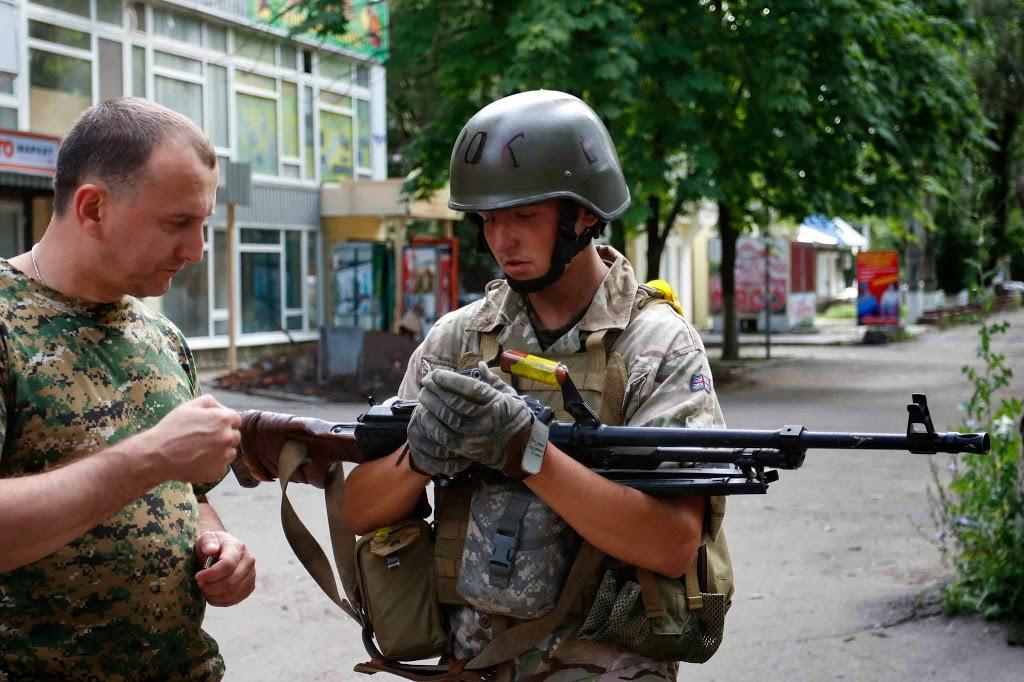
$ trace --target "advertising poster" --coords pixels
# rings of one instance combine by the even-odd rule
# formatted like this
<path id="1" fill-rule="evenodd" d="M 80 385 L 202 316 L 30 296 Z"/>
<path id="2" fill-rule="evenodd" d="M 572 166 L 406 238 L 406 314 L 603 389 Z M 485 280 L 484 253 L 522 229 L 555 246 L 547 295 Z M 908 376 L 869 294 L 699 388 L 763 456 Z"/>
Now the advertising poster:
<path id="1" fill-rule="evenodd" d="M 764 315 L 766 297 L 765 292 L 765 270 L 766 264 L 765 243 L 763 239 L 747 237 L 737 239 L 735 271 L 735 305 L 738 318 L 756 318 Z M 786 242 L 778 239 L 770 239 L 769 281 L 770 287 L 768 294 L 772 314 L 785 314 L 787 309 L 787 283 L 788 263 Z M 720 252 L 719 248 L 716 261 L 714 252 L 710 254 L 711 275 L 709 279 L 710 313 L 721 314 L 723 305 L 721 277 Z"/>
<path id="2" fill-rule="evenodd" d="M 277 105 L 275 100 L 238 93 L 236 97 L 238 112 L 238 161 L 252 163 L 252 172 L 273 175 L 278 175 L 277 137 L 275 132 L 277 128 Z"/>
<path id="3" fill-rule="evenodd" d="M 899 256 L 897 251 L 858 252 L 856 260 L 856 272 L 858 289 L 857 308 L 857 325 L 897 326 L 900 322 L 899 267 Z"/>

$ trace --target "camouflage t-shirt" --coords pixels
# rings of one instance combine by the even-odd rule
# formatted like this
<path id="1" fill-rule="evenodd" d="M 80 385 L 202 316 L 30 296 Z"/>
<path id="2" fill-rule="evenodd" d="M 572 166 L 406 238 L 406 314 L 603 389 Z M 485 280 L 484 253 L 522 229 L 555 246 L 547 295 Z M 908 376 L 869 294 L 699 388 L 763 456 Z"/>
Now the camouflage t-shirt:
<path id="1" fill-rule="evenodd" d="M 208 680 L 223 677 L 223 663 L 215 642 L 200 627 L 206 605 L 193 576 L 199 567 L 192 551 L 198 528 L 197 498 L 190 484 L 171 481 L 157 486 L 72 542 L 37 562 L 0 574 L 0 680 L 69 679 L 129 680 L 150 679 Z M 152 427 L 172 409 L 199 394 L 192 356 L 180 332 L 165 318 L 130 296 L 112 304 L 92 304 L 72 299 L 29 278 L 0 259 L 0 439 L 0 478 L 37 474 L 89 456 L 129 436 Z"/>
<path id="2" fill-rule="evenodd" d="M 714 391 L 710 369 L 702 342 L 694 328 L 668 305 L 650 305 L 630 321 L 639 284 L 628 261 L 610 247 L 597 247 L 609 270 L 582 319 L 543 351 L 523 298 L 499 280 L 490 284 L 485 298 L 440 318 L 414 353 L 398 394 L 415 399 L 424 374 L 437 367 L 454 369 L 465 354 L 481 352 L 481 334 L 494 333 L 501 348 L 511 348 L 538 354 L 575 353 L 585 346 L 585 337 L 603 330 L 615 330 L 616 336 L 610 350 L 621 355 L 628 373 L 622 412 L 626 424 L 636 426 L 682 426 L 694 428 L 724 428 L 725 422 Z M 677 664 L 653 661 L 615 646 L 572 638 L 579 621 L 570 621 L 559 627 L 535 647 L 513 660 L 514 679 L 551 679 L 567 682 L 582 680 L 675 680 Z M 479 653 L 494 634 L 489 615 L 467 607 L 452 610 L 452 654 L 458 658 L 468 658 Z M 724 515 L 725 497 L 709 497 L 702 542 L 708 542 L 718 536 Z"/>

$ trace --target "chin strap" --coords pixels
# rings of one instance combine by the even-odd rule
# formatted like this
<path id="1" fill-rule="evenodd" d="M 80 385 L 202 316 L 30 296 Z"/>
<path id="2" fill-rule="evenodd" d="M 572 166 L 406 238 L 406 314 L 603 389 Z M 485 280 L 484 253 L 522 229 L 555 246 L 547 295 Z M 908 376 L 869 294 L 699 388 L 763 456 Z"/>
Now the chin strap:
<path id="1" fill-rule="evenodd" d="M 586 228 L 578 235 L 574 232 L 578 214 L 578 205 L 570 200 L 560 200 L 559 205 L 559 224 L 549 270 L 542 276 L 526 280 L 516 279 L 506 275 L 505 279 L 513 291 L 522 294 L 535 293 L 551 285 L 559 279 L 573 258 L 590 244 L 593 239 L 603 230 L 604 223 L 600 222 Z M 478 214 L 466 214 L 478 226 L 476 251 L 493 255 L 488 246 L 484 237 L 482 220 Z"/>

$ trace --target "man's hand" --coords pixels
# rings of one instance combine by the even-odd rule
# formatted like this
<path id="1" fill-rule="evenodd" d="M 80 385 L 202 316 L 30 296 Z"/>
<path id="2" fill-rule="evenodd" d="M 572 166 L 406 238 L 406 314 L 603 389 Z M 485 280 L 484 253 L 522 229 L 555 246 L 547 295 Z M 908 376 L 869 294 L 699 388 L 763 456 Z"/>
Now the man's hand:
<path id="1" fill-rule="evenodd" d="M 144 450 L 155 454 L 161 475 L 160 480 L 176 480 L 201 483 L 219 480 L 225 473 L 228 466 L 237 454 L 237 447 L 240 441 L 240 418 L 238 413 L 223 406 L 212 396 L 205 395 L 179 406 L 169 413 L 154 427 L 136 436 Z"/>
<path id="2" fill-rule="evenodd" d="M 196 575 L 196 581 L 207 602 L 213 606 L 231 606 L 240 602 L 252 593 L 255 587 L 255 559 L 243 542 L 224 531 L 208 531 L 201 534 L 197 540 L 194 548 L 195 554 L 201 565 L 211 556 L 216 560 L 210 567 L 200 570 Z"/>
<path id="3" fill-rule="evenodd" d="M 528 439 L 533 416 L 525 402 L 510 388 L 481 363 L 479 380 L 441 369 L 433 370 L 424 377 L 418 397 L 426 439 L 435 445 L 434 452 L 441 450 L 504 472 L 508 475 L 523 475 L 520 467 L 524 446 Z"/>

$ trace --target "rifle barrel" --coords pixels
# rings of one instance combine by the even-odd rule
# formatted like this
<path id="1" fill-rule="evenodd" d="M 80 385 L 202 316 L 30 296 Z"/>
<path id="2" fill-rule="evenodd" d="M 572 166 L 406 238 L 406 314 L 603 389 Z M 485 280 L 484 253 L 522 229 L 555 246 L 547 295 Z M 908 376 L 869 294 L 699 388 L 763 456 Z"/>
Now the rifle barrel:
<path id="1" fill-rule="evenodd" d="M 570 453 L 581 447 L 654 447 L 673 448 L 682 447 L 798 450 L 817 449 L 900 450 L 921 454 L 946 453 L 962 453 L 985 454 L 989 451 L 989 437 L 987 433 L 914 433 L 908 434 L 821 432 L 806 431 L 802 426 L 788 426 L 778 430 L 698 429 L 664 427 L 659 428 L 616 426 L 583 427 L 571 422 L 555 422 L 550 427 L 549 438 L 556 445 Z"/>

